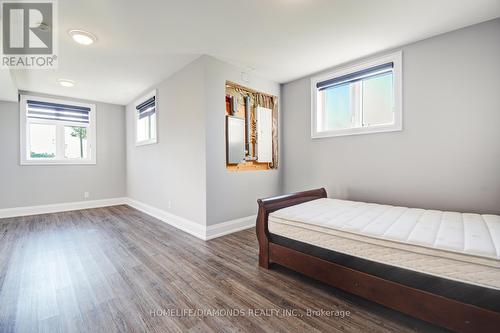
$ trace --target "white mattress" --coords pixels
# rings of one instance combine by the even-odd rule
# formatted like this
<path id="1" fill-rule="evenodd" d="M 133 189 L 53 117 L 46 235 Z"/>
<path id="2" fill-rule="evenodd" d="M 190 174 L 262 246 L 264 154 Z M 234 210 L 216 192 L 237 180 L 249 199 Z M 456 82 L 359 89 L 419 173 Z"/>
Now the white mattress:
<path id="1" fill-rule="evenodd" d="M 500 216 L 490 215 L 468 214 L 409 208 L 324 198 L 281 209 L 270 214 L 268 228 L 271 233 L 325 248 L 375 261 L 426 273 L 475 284 L 500 289 Z"/>

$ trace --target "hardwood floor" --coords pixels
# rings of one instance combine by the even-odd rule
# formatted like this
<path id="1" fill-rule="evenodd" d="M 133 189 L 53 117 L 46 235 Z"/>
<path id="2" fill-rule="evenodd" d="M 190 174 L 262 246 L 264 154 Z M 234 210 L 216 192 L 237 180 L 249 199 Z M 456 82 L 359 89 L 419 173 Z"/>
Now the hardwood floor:
<path id="1" fill-rule="evenodd" d="M 127 206 L 103 208 L 0 220 L 0 332 L 250 332 L 386 332 L 441 331 L 435 327 L 368 302 L 279 267 L 266 270 L 258 267 L 258 247 L 254 228 L 205 242 Z M 349 311 L 350 315 L 343 318 L 324 315 L 308 316 L 307 309 Z"/>

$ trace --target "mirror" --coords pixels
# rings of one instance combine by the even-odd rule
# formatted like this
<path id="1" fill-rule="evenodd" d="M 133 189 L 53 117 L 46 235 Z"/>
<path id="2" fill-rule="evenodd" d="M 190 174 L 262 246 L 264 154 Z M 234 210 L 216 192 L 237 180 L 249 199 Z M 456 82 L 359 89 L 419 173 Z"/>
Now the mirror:
<path id="1" fill-rule="evenodd" d="M 245 156 L 245 120 L 242 118 L 231 116 L 226 116 L 226 124 L 227 146 L 227 164 L 239 164 L 244 160 Z"/>

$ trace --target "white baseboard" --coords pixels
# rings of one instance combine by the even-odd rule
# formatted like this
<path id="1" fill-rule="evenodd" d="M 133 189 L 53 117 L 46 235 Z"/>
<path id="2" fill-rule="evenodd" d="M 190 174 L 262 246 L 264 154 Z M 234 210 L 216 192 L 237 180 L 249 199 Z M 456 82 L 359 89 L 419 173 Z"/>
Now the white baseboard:
<path id="1" fill-rule="evenodd" d="M 205 231 L 206 227 L 203 225 L 175 215 L 166 211 L 157 208 L 152 206 L 130 198 L 126 198 L 126 204 L 151 216 L 156 218 L 174 227 L 190 234 L 205 241 Z"/>
<path id="2" fill-rule="evenodd" d="M 253 227 L 255 224 L 255 215 L 224 222 L 209 226 L 208 227 L 182 217 L 130 198 L 126 198 L 126 204 L 134 208 L 158 219 L 174 227 L 190 234 L 198 238 L 206 241 L 232 233 Z"/>
<path id="3" fill-rule="evenodd" d="M 0 218 L 6 218 L 24 216 L 53 213 L 60 212 L 84 209 L 96 208 L 110 206 L 125 204 L 127 198 L 109 198 L 111 199 L 92 200 L 86 201 L 62 203 L 56 204 L 42 205 L 23 207 L 8 208 L 4 209 L 0 209 Z"/>
<path id="4" fill-rule="evenodd" d="M 207 226 L 206 231 L 206 235 L 205 239 L 208 240 L 212 239 L 233 233 L 239 231 L 251 228 L 255 226 L 256 222 L 256 215 L 236 219 L 225 222 L 220 223 L 213 225 Z"/>
<path id="5" fill-rule="evenodd" d="M 44 214 L 68 211 L 103 207 L 126 204 L 134 208 L 160 220 L 174 227 L 190 234 L 202 240 L 209 240 L 253 227 L 255 224 L 256 215 L 236 219 L 208 226 L 202 225 L 171 213 L 130 198 L 124 197 L 122 198 L 115 198 L 64 203 L 23 207 L 0 209 L 0 218 L 6 218 Z"/>

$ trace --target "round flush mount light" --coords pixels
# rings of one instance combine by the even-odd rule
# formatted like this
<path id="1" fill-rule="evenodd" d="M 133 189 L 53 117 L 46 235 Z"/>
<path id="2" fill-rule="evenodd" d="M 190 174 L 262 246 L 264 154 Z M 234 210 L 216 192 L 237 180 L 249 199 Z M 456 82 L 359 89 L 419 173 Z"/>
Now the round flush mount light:
<path id="1" fill-rule="evenodd" d="M 69 34 L 71 37 L 75 42 L 85 46 L 90 45 L 96 42 L 97 38 L 92 34 L 86 31 L 82 30 L 71 30 L 70 29 Z"/>
<path id="2" fill-rule="evenodd" d="M 74 87 L 75 83 L 74 81 L 66 79 L 58 79 L 57 82 L 63 87 L 68 87 L 66 88 L 73 87 Z"/>

